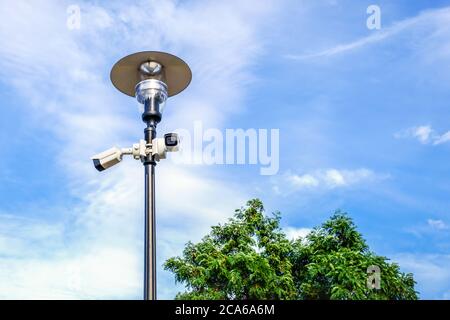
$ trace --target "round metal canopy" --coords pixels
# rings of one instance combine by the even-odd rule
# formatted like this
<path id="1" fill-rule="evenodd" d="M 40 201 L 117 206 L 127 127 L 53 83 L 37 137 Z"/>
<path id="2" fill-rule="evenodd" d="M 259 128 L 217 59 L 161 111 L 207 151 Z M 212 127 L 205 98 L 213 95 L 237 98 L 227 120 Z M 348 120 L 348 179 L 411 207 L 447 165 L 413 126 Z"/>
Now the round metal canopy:
<path id="1" fill-rule="evenodd" d="M 177 94 L 184 90 L 189 84 L 192 78 L 192 74 L 188 65 L 181 59 L 171 54 L 155 51 L 143 51 L 126 56 L 117 62 L 113 67 L 110 74 L 111 81 L 116 88 L 123 93 L 133 97 L 135 96 L 135 87 L 142 79 L 142 75 L 140 68 L 143 63 L 152 61 L 157 62 L 162 65 L 163 70 L 165 77 L 164 81 L 168 88 L 168 96 L 172 96 Z"/>

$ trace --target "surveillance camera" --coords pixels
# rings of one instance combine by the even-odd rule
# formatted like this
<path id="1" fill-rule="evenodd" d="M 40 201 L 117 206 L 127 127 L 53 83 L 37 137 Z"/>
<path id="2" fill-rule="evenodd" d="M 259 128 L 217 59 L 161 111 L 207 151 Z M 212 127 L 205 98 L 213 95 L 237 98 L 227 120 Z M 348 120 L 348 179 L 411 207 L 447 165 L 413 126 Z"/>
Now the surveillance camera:
<path id="1" fill-rule="evenodd" d="M 177 133 L 169 133 L 164 135 L 164 140 L 167 151 L 176 151 L 178 150 L 179 138 Z"/>
<path id="2" fill-rule="evenodd" d="M 152 153 L 157 161 L 161 159 L 165 159 L 166 157 L 166 152 L 173 152 L 178 151 L 179 147 L 179 138 L 177 133 L 169 133 L 164 135 L 164 138 L 157 138 L 153 139 L 152 144 Z"/>
<path id="3" fill-rule="evenodd" d="M 121 149 L 114 147 L 98 154 L 93 156 L 91 159 L 92 159 L 95 167 L 98 171 L 102 171 L 118 163 L 122 160 L 122 154 L 123 154 Z"/>
<path id="4" fill-rule="evenodd" d="M 179 139 L 178 134 L 174 133 L 164 134 L 164 138 L 154 138 L 151 143 L 147 143 L 145 140 L 141 140 L 130 148 L 124 148 L 120 149 L 116 147 L 107 150 L 92 157 L 93 162 L 95 167 L 98 171 L 102 171 L 122 161 L 123 155 L 132 155 L 137 160 L 146 161 L 146 159 L 150 154 L 155 157 L 156 162 L 166 158 L 166 153 L 171 152 L 178 151 L 179 145 Z"/>

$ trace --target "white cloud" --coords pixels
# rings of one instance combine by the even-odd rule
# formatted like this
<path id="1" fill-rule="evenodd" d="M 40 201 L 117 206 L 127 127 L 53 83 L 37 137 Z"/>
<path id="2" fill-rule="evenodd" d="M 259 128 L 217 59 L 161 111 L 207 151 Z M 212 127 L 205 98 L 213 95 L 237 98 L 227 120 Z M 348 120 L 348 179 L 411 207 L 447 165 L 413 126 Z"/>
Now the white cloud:
<path id="1" fill-rule="evenodd" d="M 428 226 L 429 226 L 434 229 L 439 230 L 445 230 L 449 228 L 449 227 L 444 221 L 440 220 L 429 219 L 427 220 Z"/>
<path id="2" fill-rule="evenodd" d="M 306 54 L 288 54 L 284 55 L 285 58 L 295 60 L 302 60 L 313 59 L 323 57 L 328 57 L 354 50 L 365 46 L 371 44 L 379 42 L 397 33 L 405 28 L 404 24 L 400 24 L 395 26 L 376 33 L 371 35 L 364 38 L 359 39 L 353 42 L 343 44 L 339 44 L 331 48 L 326 49 L 318 52 Z"/>
<path id="3" fill-rule="evenodd" d="M 419 295 L 429 297 L 429 299 L 441 299 L 445 298 L 445 292 L 448 292 L 448 285 L 450 282 L 450 270 L 448 267 L 450 264 L 450 255 L 442 254 L 398 254 L 393 256 L 392 255 L 392 260 L 400 265 L 402 271 L 407 272 L 412 272 L 416 281 L 417 281 L 416 290 L 419 291 Z"/>
<path id="4" fill-rule="evenodd" d="M 434 219 L 430 218 L 425 221 L 419 224 L 411 226 L 406 228 L 405 231 L 414 235 L 419 238 L 428 238 L 438 236 L 446 235 L 447 231 L 450 227 L 444 220 L 438 219 Z"/>
<path id="5" fill-rule="evenodd" d="M 295 60 L 302 60 L 329 57 L 354 51 L 371 45 L 376 44 L 400 34 L 405 31 L 410 31 L 417 27 L 429 26 L 446 28 L 446 24 L 442 22 L 449 20 L 450 14 L 450 8 L 443 8 L 441 9 L 431 10 L 425 11 L 414 17 L 405 19 L 395 23 L 388 27 L 384 27 L 380 30 L 376 32 L 371 32 L 370 35 L 351 42 L 336 45 L 332 47 L 312 53 L 298 54 L 288 54 L 284 55 L 285 58 Z"/>
<path id="6" fill-rule="evenodd" d="M 423 143 L 427 143 L 429 141 L 432 130 L 430 127 L 431 126 L 422 126 L 418 127 L 414 130 L 413 135 L 418 138 L 419 141 Z"/>
<path id="7" fill-rule="evenodd" d="M 302 228 L 288 227 L 284 227 L 283 230 L 289 240 L 295 240 L 299 238 L 305 238 L 312 230 L 313 229 L 307 228 Z"/>
<path id="8" fill-rule="evenodd" d="M 25 225 L 34 232 L 27 234 L 21 225 L 8 221 L 4 227 L 12 234 L 0 238 L 0 250 L 9 254 L 0 257 L 0 294 L 2 298 L 141 298 L 143 192 L 142 165 L 129 159 L 117 167 L 100 174 L 94 170 L 89 159 L 91 155 L 112 145 L 129 145 L 141 137 L 143 125 L 135 101 L 118 94 L 109 82 L 108 74 L 113 62 L 125 55 L 140 50 L 160 50 L 173 52 L 188 61 L 194 73 L 193 82 L 183 96 L 169 101 L 161 128 L 187 127 L 195 120 L 200 119 L 210 127 L 220 126 L 226 117 L 242 108 L 241 99 L 254 76 L 248 70 L 262 52 L 261 40 L 263 36 L 261 27 L 266 21 L 266 17 L 277 12 L 273 1 L 255 1 L 235 1 L 219 4 L 215 1 L 183 3 L 172 1 L 139 1 L 135 4 L 115 4 L 110 7 L 101 7 L 81 2 L 81 29 L 71 31 L 66 28 L 66 7 L 55 0 L 31 5 L 24 2 L 0 3 L 2 18 L 0 22 L 0 76 L 2 81 L 12 86 L 27 103 L 22 105 L 36 125 L 47 128 L 58 141 L 60 153 L 54 156 L 55 163 L 49 165 L 49 171 L 57 162 L 67 176 L 67 192 L 80 200 L 78 206 L 70 209 L 74 222 L 52 223 L 52 217 L 43 218 Z M 157 166 L 158 256 L 159 265 L 169 256 L 180 253 L 185 241 L 199 239 L 209 227 L 228 216 L 248 198 L 239 186 L 230 185 L 218 177 L 208 177 L 206 171 L 191 167 L 174 166 L 168 161 Z M 164 298 L 172 298 L 176 292 L 172 275 L 161 271 L 158 279 L 167 286 L 160 289 Z M 24 250 L 37 236 L 42 255 L 38 256 Z M 66 280 L 68 271 L 71 275 L 74 271 L 80 276 L 78 289 Z M 17 230 L 22 237 L 12 236 Z"/>
<path id="9" fill-rule="evenodd" d="M 384 175 L 380 175 L 375 173 L 371 170 L 363 168 L 352 170 L 341 170 L 333 168 L 322 169 L 300 175 L 290 172 L 277 176 L 272 179 L 274 192 L 278 194 L 287 194 L 299 191 L 318 190 L 323 191 L 338 188 L 349 187 L 360 184 L 370 183 L 377 180 L 384 179 L 388 176 Z"/>
<path id="10" fill-rule="evenodd" d="M 326 184 L 332 187 L 344 186 L 348 184 L 345 178 L 344 179 L 344 174 L 338 170 L 334 169 L 330 169 L 325 171 L 323 180 L 327 183 Z"/>
<path id="11" fill-rule="evenodd" d="M 317 187 L 320 183 L 318 179 L 311 175 L 310 174 L 298 175 L 292 174 L 294 175 L 291 175 L 287 176 L 287 180 L 288 180 L 294 185 L 297 187 Z"/>
<path id="12" fill-rule="evenodd" d="M 63 224 L 40 221 L 41 220 L 9 215 L 0 215 L 0 253 L 0 299 L 60 299 L 94 298 L 98 297 L 123 298 L 135 296 L 140 285 L 138 280 L 139 276 L 140 263 L 128 246 L 116 245 L 112 243 L 95 241 L 87 244 L 85 239 L 77 237 L 77 241 L 85 248 L 81 251 L 76 242 L 67 244 L 65 239 L 69 236 L 65 231 Z M 88 234 L 79 234 L 80 237 Z"/>
<path id="13" fill-rule="evenodd" d="M 38 257 L 42 252 L 40 249 L 41 245 L 45 247 L 46 243 L 50 243 L 53 245 L 53 249 L 58 250 L 60 247 L 59 242 L 60 244 L 64 231 L 64 225 L 60 223 L 45 223 L 37 219 L 27 218 L 12 215 L 0 214 L 0 251 L 3 256 L 14 256 L 19 258 L 28 257 Z M 58 239 L 58 241 L 53 240 Z"/>
<path id="14" fill-rule="evenodd" d="M 442 143 L 450 142 L 450 131 L 447 131 L 446 133 L 437 136 L 433 143 L 435 145 L 444 144 Z"/>
<path id="15" fill-rule="evenodd" d="M 450 130 L 442 134 L 438 134 L 430 125 L 419 125 L 421 126 L 412 127 L 394 134 L 394 137 L 398 139 L 407 138 L 413 138 L 417 139 L 420 143 L 425 144 L 439 145 L 450 141 Z"/>

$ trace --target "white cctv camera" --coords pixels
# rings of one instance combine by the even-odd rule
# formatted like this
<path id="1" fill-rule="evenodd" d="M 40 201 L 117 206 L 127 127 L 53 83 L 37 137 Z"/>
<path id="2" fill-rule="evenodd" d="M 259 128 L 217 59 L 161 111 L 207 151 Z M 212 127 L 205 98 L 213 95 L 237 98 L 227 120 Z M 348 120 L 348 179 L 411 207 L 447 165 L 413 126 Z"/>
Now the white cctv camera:
<path id="1" fill-rule="evenodd" d="M 118 163 L 122 160 L 122 156 L 123 154 L 122 150 L 116 147 L 114 147 L 95 155 L 91 158 L 93 161 L 95 167 L 98 171 L 102 171 Z"/>
<path id="2" fill-rule="evenodd" d="M 169 133 L 164 135 L 164 142 L 166 147 L 166 151 L 173 152 L 178 151 L 179 149 L 179 145 L 180 141 L 179 137 L 177 133 Z"/>
<path id="3" fill-rule="evenodd" d="M 166 152 L 171 152 L 178 151 L 179 147 L 179 139 L 178 134 L 174 133 L 164 134 L 164 138 L 157 138 L 153 139 L 151 144 L 147 144 L 145 140 L 140 140 L 139 143 L 133 144 L 133 148 L 125 148 L 121 149 L 114 147 L 103 152 L 95 155 L 91 158 L 93 161 L 95 167 L 99 172 L 109 168 L 122 161 L 123 155 L 132 155 L 137 160 L 144 161 L 146 157 L 150 154 L 158 161 L 166 158 Z"/>
<path id="4" fill-rule="evenodd" d="M 178 151 L 179 147 L 179 137 L 177 133 L 169 133 L 164 135 L 164 138 L 157 138 L 153 139 L 152 144 L 152 155 L 154 155 L 156 160 L 158 161 L 161 159 L 165 159 L 166 157 L 166 152 L 173 152 Z"/>

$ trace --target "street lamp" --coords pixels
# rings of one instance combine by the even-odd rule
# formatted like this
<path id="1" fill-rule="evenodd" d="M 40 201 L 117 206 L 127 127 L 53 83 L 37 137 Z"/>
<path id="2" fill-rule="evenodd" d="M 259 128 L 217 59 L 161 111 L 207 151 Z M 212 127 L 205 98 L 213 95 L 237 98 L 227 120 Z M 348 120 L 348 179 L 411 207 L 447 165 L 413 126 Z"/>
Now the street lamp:
<path id="1" fill-rule="evenodd" d="M 146 124 L 144 131 L 144 138 L 130 148 L 111 148 L 92 157 L 96 169 L 102 171 L 118 163 L 122 160 L 123 155 L 131 155 L 142 162 L 145 168 L 145 212 L 144 295 L 144 300 L 156 300 L 156 256 L 155 243 L 156 239 L 155 228 L 155 170 L 156 162 L 166 157 L 166 152 L 178 151 L 179 142 L 178 135 L 174 133 L 165 134 L 163 138 L 156 138 L 156 126 L 161 121 L 162 115 L 167 98 L 183 91 L 190 83 L 192 76 L 189 66 L 181 59 L 168 53 L 153 51 L 145 51 L 128 55 L 117 62 L 113 67 L 110 75 L 113 85 L 120 91 L 125 94 L 136 98 L 145 107 L 141 118 Z"/>

